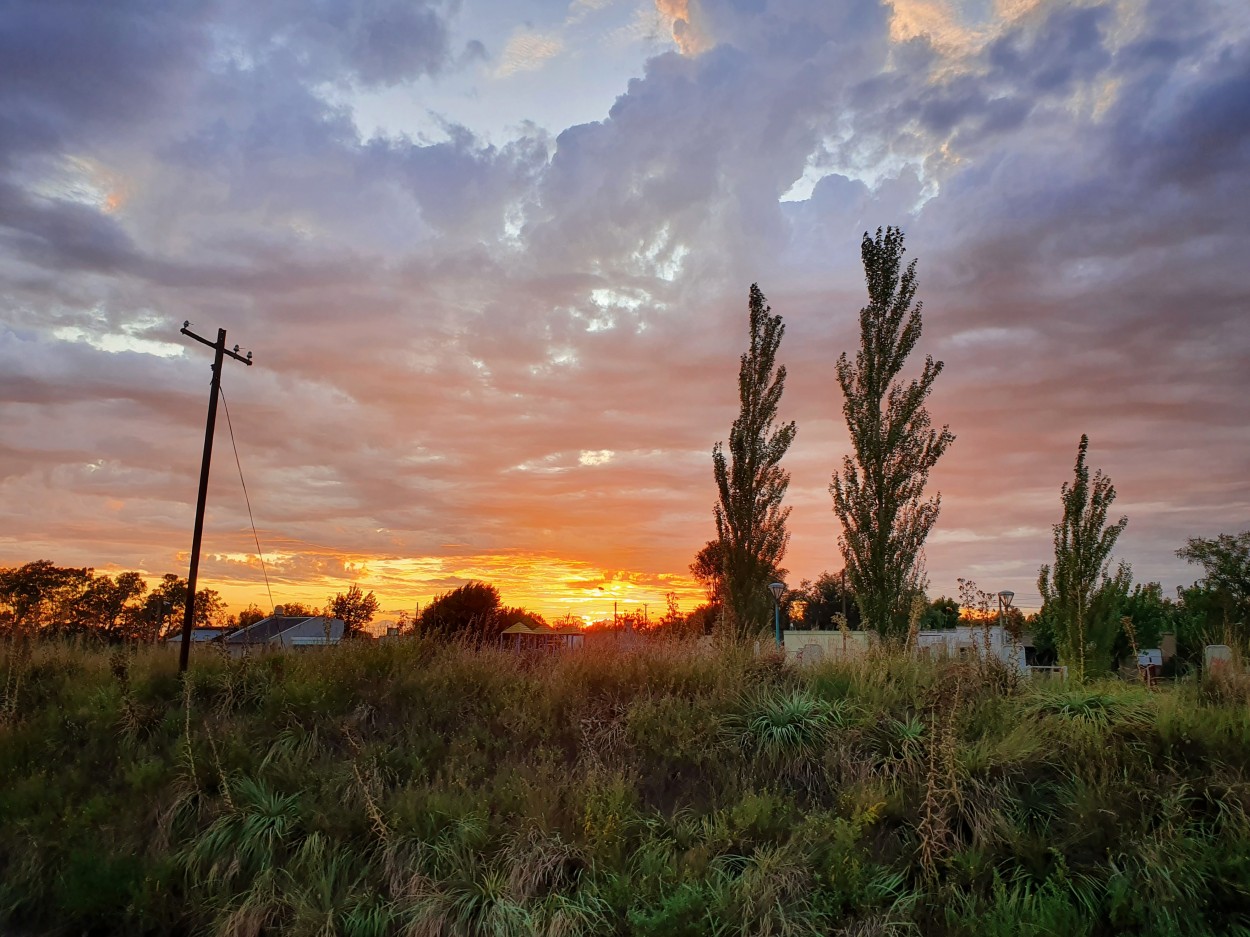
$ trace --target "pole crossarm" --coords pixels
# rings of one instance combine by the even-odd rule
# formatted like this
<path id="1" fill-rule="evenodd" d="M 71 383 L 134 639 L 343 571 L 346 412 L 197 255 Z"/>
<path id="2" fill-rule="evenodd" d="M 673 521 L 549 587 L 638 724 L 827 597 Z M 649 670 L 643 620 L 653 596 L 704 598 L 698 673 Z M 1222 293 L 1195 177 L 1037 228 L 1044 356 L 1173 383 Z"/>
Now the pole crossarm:
<path id="1" fill-rule="evenodd" d="M 194 617 L 199 564 L 217 406 L 220 388 L 221 367 L 224 357 L 228 356 L 248 366 L 253 364 L 250 350 L 245 357 L 239 354 L 237 344 L 232 350 L 225 347 L 226 330 L 219 328 L 216 341 L 211 341 L 191 331 L 189 321 L 184 321 L 181 333 L 213 349 L 214 357 L 205 437 L 198 491 L 188 582 L 188 592 L 185 605 L 179 662 L 180 674 L 187 670 Z"/>
<path id="2" fill-rule="evenodd" d="M 250 351 L 246 357 L 237 353 L 238 347 L 236 344 L 233 350 L 223 348 L 223 354 L 241 362 L 249 367 L 253 364 Z M 217 343 L 209 340 L 193 332 L 185 325 L 180 330 L 181 333 L 211 348 L 216 348 Z"/>

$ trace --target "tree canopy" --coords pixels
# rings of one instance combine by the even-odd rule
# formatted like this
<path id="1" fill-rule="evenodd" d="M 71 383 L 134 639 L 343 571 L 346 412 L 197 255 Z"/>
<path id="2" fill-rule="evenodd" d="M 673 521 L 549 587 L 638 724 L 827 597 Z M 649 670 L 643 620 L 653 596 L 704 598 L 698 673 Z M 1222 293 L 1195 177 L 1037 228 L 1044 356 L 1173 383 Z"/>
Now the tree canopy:
<path id="1" fill-rule="evenodd" d="M 1217 605 L 1221 608 L 1229 630 L 1243 638 L 1250 624 L 1250 529 L 1239 534 L 1221 534 L 1214 538 L 1190 538 L 1184 547 L 1177 551 L 1177 556 L 1203 568 L 1205 574 L 1199 585 L 1210 591 Z"/>
<path id="2" fill-rule="evenodd" d="M 779 464 L 795 436 L 795 423 L 776 424 L 778 407 L 784 389 L 786 368 L 776 364 L 776 354 L 785 329 L 780 315 L 773 314 L 757 284 L 751 284 L 748 305 L 748 350 L 740 357 L 739 384 L 740 411 L 731 428 L 727 455 L 722 441 L 713 446 L 713 470 L 719 496 L 714 513 L 723 572 L 721 589 L 727 620 L 736 637 L 745 637 L 761 630 L 770 619 L 772 601 L 767 584 L 781 575 L 780 565 L 789 540 L 786 524 L 790 509 L 782 506 L 790 476 Z"/>
<path id="3" fill-rule="evenodd" d="M 520 620 L 530 626 L 546 626 L 542 616 L 521 608 L 503 606 L 498 588 L 491 584 L 478 581 L 470 581 L 462 586 L 437 596 L 426 606 L 416 620 L 415 626 L 418 633 L 444 638 L 465 640 L 478 646 L 494 639 L 505 629 Z"/>
<path id="4" fill-rule="evenodd" d="M 109 641 L 158 639 L 180 624 L 187 594 L 187 580 L 168 573 L 150 591 L 141 572 L 126 571 L 111 575 L 96 572 L 90 568 L 59 567 L 49 560 L 38 560 L 19 567 L 0 569 L 0 633 L 15 635 L 89 635 Z M 201 589 L 197 593 L 195 624 L 201 627 L 217 623 L 226 605 L 214 589 Z"/>
<path id="5" fill-rule="evenodd" d="M 1131 571 L 1122 563 L 1114 576 L 1108 574 L 1110 555 L 1128 520 L 1126 516 L 1108 525 L 1107 513 L 1117 494 L 1111 480 L 1099 469 L 1091 480 L 1086 460 L 1089 444 L 1088 435 L 1081 435 L 1072 482 L 1061 484 L 1062 520 L 1053 526 L 1054 564 L 1040 567 L 1038 583 L 1044 610 L 1054 616 L 1057 648 L 1061 659 L 1078 680 L 1088 674 L 1105 671 L 1110 666 L 1112 651 L 1120 630 L 1121 609 L 1131 583 Z"/>
<path id="6" fill-rule="evenodd" d="M 935 431 L 924 403 L 944 365 L 927 355 L 918 378 L 906 383 L 897 378 L 922 334 L 921 303 L 916 300 L 916 260 L 903 269 L 904 235 L 898 228 L 889 227 L 872 237 L 865 233 L 860 247 L 870 302 L 860 310 L 860 346 L 853 363 L 844 351 L 835 366 L 853 453 L 845 457 L 830 489 L 843 531 L 839 541 L 849 581 L 867 626 L 888 637 L 900 637 L 907 632 L 913 598 L 925 588 L 922 547 L 940 512 L 940 495 L 923 498 L 929 472 L 954 439 L 947 426 Z"/>
<path id="7" fill-rule="evenodd" d="M 350 637 L 362 633 L 366 625 L 371 622 L 379 607 L 379 602 L 372 591 L 365 594 L 358 584 L 353 583 L 346 593 L 338 593 L 329 600 L 329 609 L 331 614 L 344 622 L 344 637 Z"/>

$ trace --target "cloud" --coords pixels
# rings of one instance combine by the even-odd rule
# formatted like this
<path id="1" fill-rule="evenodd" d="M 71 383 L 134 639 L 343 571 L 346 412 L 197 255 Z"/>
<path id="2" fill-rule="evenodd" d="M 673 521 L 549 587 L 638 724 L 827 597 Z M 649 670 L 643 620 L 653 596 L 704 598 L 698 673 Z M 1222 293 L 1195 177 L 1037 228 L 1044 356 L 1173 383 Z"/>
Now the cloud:
<path id="1" fill-rule="evenodd" d="M 206 351 L 177 336 L 183 318 L 255 351 L 256 368 L 226 367 L 225 390 L 262 540 L 288 597 L 317 602 L 357 578 L 399 608 L 474 577 L 504 582 L 508 600 L 579 613 L 606 579 L 640 602 L 671 589 L 694 601 L 685 566 L 711 532 L 711 448 L 733 421 L 749 283 L 758 281 L 786 322 L 784 415 L 800 425 L 790 456 L 794 578 L 840 567 L 827 483 L 847 446 L 831 362 L 856 341 L 860 232 L 900 222 L 919 267 L 927 320 L 920 350 L 947 361 L 930 407 L 959 437 L 932 477 L 945 507 L 927 557 L 935 592 L 968 573 L 1025 595 L 1033 586 L 1081 431 L 1092 435 L 1091 460 L 1111 473 L 1131 522 L 1121 546 L 1141 578 L 1192 579 L 1171 553 L 1187 536 L 1215 533 L 1250 505 L 1242 414 L 1250 356 L 1240 261 L 1249 242 L 1250 28 L 1228 6 L 1041 2 L 968 12 L 914 3 L 704 0 L 654 8 L 682 27 L 681 46 L 642 61 L 601 118 L 547 135 L 527 125 L 494 142 L 451 109 L 420 132 L 364 139 L 351 109 L 327 87 L 395 87 L 418 100 L 427 78 L 451 81 L 470 10 L 451 4 L 333 3 L 297 15 L 290 6 L 229 3 L 209 8 L 125 3 L 78 15 L 55 3 L 24 6 L 0 40 L 0 421 L 0 564 L 48 556 L 62 563 L 178 569 L 187 548 L 208 378 Z M 210 495 L 207 579 L 256 598 L 250 527 L 231 456 L 218 449 Z M 498 59 L 542 94 L 557 94 L 559 34 L 518 31 Z M 66 62 L 80 60 L 116 82 L 89 81 Z"/>
<path id="2" fill-rule="evenodd" d="M 673 40 L 683 54 L 692 55 L 706 50 L 711 44 L 703 31 L 698 0 L 655 0 L 656 12 L 671 32 Z"/>
<path id="3" fill-rule="evenodd" d="M 509 37 L 494 73 L 496 77 L 502 78 L 509 77 L 519 72 L 526 72 L 539 70 L 551 59 L 559 55 L 564 49 L 564 41 L 558 34 L 537 32 L 527 29 L 518 29 Z"/>

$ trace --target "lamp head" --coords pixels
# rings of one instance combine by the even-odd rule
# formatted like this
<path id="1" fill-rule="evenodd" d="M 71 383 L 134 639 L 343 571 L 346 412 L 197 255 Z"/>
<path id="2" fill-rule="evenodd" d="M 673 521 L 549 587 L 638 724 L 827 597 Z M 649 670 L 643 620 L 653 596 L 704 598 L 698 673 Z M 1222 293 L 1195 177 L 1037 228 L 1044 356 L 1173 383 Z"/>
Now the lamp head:
<path id="1" fill-rule="evenodd" d="M 785 592 L 786 588 L 785 584 L 781 582 L 773 582 L 768 587 L 773 596 L 775 601 L 779 602 L 782 595 Z"/>

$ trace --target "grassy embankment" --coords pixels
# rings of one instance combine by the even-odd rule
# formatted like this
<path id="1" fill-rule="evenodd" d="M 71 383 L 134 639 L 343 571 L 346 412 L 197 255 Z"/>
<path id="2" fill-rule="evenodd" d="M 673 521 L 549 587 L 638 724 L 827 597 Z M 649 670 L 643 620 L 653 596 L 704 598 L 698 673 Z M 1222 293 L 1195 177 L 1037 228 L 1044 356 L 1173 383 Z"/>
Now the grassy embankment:
<path id="1" fill-rule="evenodd" d="M 110 652 L 54 646 L 0 650 L 0 930 L 20 933 L 453 935 L 1198 934 L 1250 933 L 1250 711 L 1237 687 L 1188 684 L 1154 693 L 1117 683 L 1066 689 L 1019 687 L 974 665 L 922 663 L 896 657 L 798 671 L 736 651 L 703 656 L 682 645 L 521 661 L 505 654 L 416 642 L 236 661 L 200 656 L 184 689 L 168 651 Z"/>

